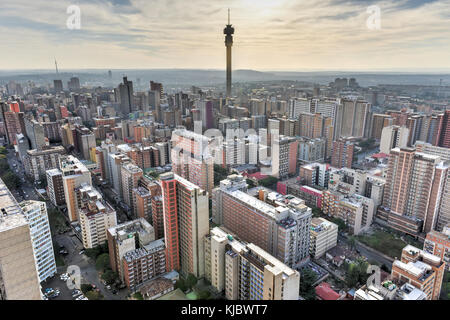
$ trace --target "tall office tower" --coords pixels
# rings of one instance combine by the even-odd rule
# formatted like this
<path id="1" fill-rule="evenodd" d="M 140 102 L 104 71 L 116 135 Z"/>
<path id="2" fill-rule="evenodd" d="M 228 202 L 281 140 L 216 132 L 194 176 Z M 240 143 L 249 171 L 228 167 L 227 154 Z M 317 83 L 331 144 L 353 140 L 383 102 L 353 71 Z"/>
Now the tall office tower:
<path id="1" fill-rule="evenodd" d="M 63 179 L 62 172 L 58 169 L 51 169 L 46 171 L 47 185 L 47 192 L 50 200 L 54 206 L 59 206 L 65 204 L 65 199 Z"/>
<path id="2" fill-rule="evenodd" d="M 318 260 L 321 257 L 329 250 L 333 248 L 337 245 L 338 231 L 338 226 L 335 224 L 323 218 L 313 218 L 311 222 L 311 233 L 310 252 L 311 256 Z"/>
<path id="3" fill-rule="evenodd" d="M 161 96 L 160 91 L 156 90 L 153 90 L 148 92 L 149 98 L 149 104 L 151 108 L 151 109 L 155 111 L 155 121 L 159 123 L 162 121 L 161 101 Z"/>
<path id="4" fill-rule="evenodd" d="M 253 115 L 251 116 L 252 122 L 252 128 L 258 131 L 258 130 L 262 128 L 266 128 L 266 116 L 264 115 Z"/>
<path id="5" fill-rule="evenodd" d="M 298 119 L 300 114 L 303 113 L 311 113 L 311 106 L 312 102 L 310 99 L 306 98 L 294 98 L 289 101 L 289 118 L 294 120 Z"/>
<path id="6" fill-rule="evenodd" d="M 68 89 L 71 91 L 79 91 L 81 87 L 80 86 L 80 81 L 78 77 L 71 77 L 68 83 Z"/>
<path id="7" fill-rule="evenodd" d="M 450 225 L 447 225 L 442 232 L 434 231 L 430 231 L 427 235 L 424 244 L 423 250 L 428 253 L 439 257 L 446 263 L 446 270 L 450 272 Z"/>
<path id="8" fill-rule="evenodd" d="M 205 131 L 206 130 L 214 127 L 214 125 L 213 104 L 211 100 L 203 100 L 198 102 L 198 107 L 200 110 L 201 117 L 202 123 L 202 127 Z"/>
<path id="9" fill-rule="evenodd" d="M 326 140 L 325 159 L 330 159 L 332 154 L 332 147 L 334 132 L 334 128 L 332 123 L 332 119 L 329 117 L 325 117 L 323 120 L 323 131 L 322 135 L 325 140 Z"/>
<path id="10" fill-rule="evenodd" d="M 133 189 L 137 188 L 138 186 L 139 179 L 143 177 L 143 173 L 142 169 L 135 165 L 131 163 L 128 163 L 121 166 L 122 188 L 121 194 L 124 201 L 128 206 L 133 214 L 135 214 L 135 205 L 134 200 Z"/>
<path id="11" fill-rule="evenodd" d="M 57 272 L 50 228 L 46 205 L 45 202 L 35 201 L 29 200 L 31 201 L 25 201 L 19 204 L 30 227 L 30 233 L 38 276 L 40 282 L 44 281 L 50 277 L 54 276 Z"/>
<path id="12" fill-rule="evenodd" d="M 120 99 L 120 110 L 122 114 L 122 115 L 126 116 L 134 110 L 133 84 L 132 81 L 128 81 L 127 77 L 123 77 L 123 84 L 119 84 L 118 91 L 119 91 Z"/>
<path id="13" fill-rule="evenodd" d="M 409 245 L 402 249 L 401 260 L 395 260 L 392 266 L 391 277 L 393 281 L 399 284 L 408 283 L 421 290 L 426 294 L 426 300 L 437 300 L 439 299 L 445 268 L 445 264 L 440 257 L 433 255 L 410 245 Z"/>
<path id="14" fill-rule="evenodd" d="M 44 130 L 43 126 L 37 121 L 25 118 L 24 121 L 25 124 L 26 134 L 29 140 L 31 145 L 31 149 L 36 149 L 41 150 L 43 146 L 47 145 L 46 144 Z"/>
<path id="15" fill-rule="evenodd" d="M 78 212 L 78 205 L 76 197 L 75 189 L 79 187 L 84 184 L 92 185 L 92 181 L 91 174 L 87 168 L 76 158 L 70 155 L 69 156 L 61 157 L 59 160 L 59 167 L 62 173 L 63 179 L 64 191 L 68 214 L 70 222 L 77 221 L 79 217 Z"/>
<path id="16" fill-rule="evenodd" d="M 147 281 L 166 273 L 166 268 L 165 245 L 163 239 L 158 239 L 142 247 L 126 253 L 123 258 L 124 279 L 127 286 L 132 291 L 136 290 L 139 286 Z"/>
<path id="17" fill-rule="evenodd" d="M 176 174 L 191 182 L 211 194 L 214 184 L 214 161 L 212 151 L 213 153 L 213 140 L 202 135 L 183 129 L 177 129 L 172 132 L 172 147 L 171 151 L 172 171 Z"/>
<path id="18" fill-rule="evenodd" d="M 373 114 L 372 119 L 372 128 L 370 137 L 379 140 L 381 139 L 382 133 L 383 128 L 393 125 L 393 119 L 391 116 L 384 114 Z"/>
<path id="19" fill-rule="evenodd" d="M 443 115 L 442 126 L 440 131 L 439 140 L 439 146 L 441 147 L 450 148 L 450 110 L 446 110 L 444 116 Z"/>
<path id="20" fill-rule="evenodd" d="M 227 58 L 226 67 L 226 97 L 231 99 L 232 95 L 232 55 L 233 35 L 235 30 L 232 26 L 230 22 L 230 12 L 228 9 L 228 24 L 227 24 L 225 29 L 224 30 L 225 37 L 226 53 Z"/>
<path id="21" fill-rule="evenodd" d="M 107 241 L 107 230 L 117 225 L 117 221 L 116 212 L 108 202 L 102 198 L 101 194 L 89 184 L 83 184 L 75 190 L 78 206 L 78 213 L 81 230 L 83 246 L 85 249 L 97 247 Z"/>
<path id="22" fill-rule="evenodd" d="M 439 210 L 441 199 L 446 197 L 442 196 L 442 189 L 445 184 L 445 179 L 449 167 L 442 164 L 439 156 L 418 152 L 413 148 L 396 148 L 391 150 L 389 161 L 382 206 L 378 210 L 377 218 L 386 223 L 393 228 L 405 233 L 416 236 L 421 232 L 427 232 L 431 230 L 436 223 L 436 215 Z"/>
<path id="23" fill-rule="evenodd" d="M 136 220 L 126 222 L 122 224 L 109 228 L 107 232 L 108 245 L 111 269 L 118 274 L 120 279 L 124 282 L 124 277 L 123 258 L 126 253 L 145 246 L 155 240 L 155 236 L 153 228 L 145 219 L 141 218 Z"/>
<path id="24" fill-rule="evenodd" d="M 47 170 L 54 169 L 58 167 L 59 160 L 62 155 L 65 154 L 65 149 L 61 146 L 57 146 L 53 147 L 46 147 L 42 150 L 28 150 L 25 155 L 23 159 L 23 163 L 25 171 L 28 177 L 36 181 L 38 181 L 44 178 Z"/>
<path id="25" fill-rule="evenodd" d="M 266 101 L 262 99 L 250 99 L 249 104 L 249 110 L 251 115 L 266 115 L 267 111 L 266 105 Z"/>
<path id="26" fill-rule="evenodd" d="M 354 144 L 351 142 L 343 139 L 339 139 L 341 140 L 333 141 L 332 156 L 331 165 L 336 168 L 341 168 L 345 167 L 350 168 L 352 167 L 354 147 Z"/>
<path id="27" fill-rule="evenodd" d="M 298 300 L 299 287 L 300 281 L 300 274 L 255 245 L 242 242 L 220 228 L 216 227 L 204 238 L 205 246 L 205 277 L 218 292 L 225 291 L 225 295 L 228 300 Z"/>
<path id="28" fill-rule="evenodd" d="M 345 99 L 341 99 L 336 115 L 335 128 L 335 139 L 342 137 L 352 137 L 361 138 L 366 136 L 367 128 L 369 124 L 369 113 L 371 109 L 371 105 L 365 101 L 361 100 L 344 98 Z"/>
<path id="29" fill-rule="evenodd" d="M 62 80 L 54 80 L 54 91 L 55 93 L 59 93 L 63 91 L 63 84 Z"/>
<path id="30" fill-rule="evenodd" d="M 30 230 L 30 226 L 16 200 L 6 186 L 0 177 L 0 283 L 0 300 L 41 300 L 41 293 L 39 283 L 39 278 L 36 267 Z"/>
<path id="31" fill-rule="evenodd" d="M 197 277 L 204 277 L 204 244 L 203 239 L 209 232 L 209 200 L 208 193 L 192 183 L 173 173 L 165 173 L 160 176 L 162 192 L 164 217 L 164 233 L 166 246 L 166 250 L 167 271 L 178 270 L 185 276 L 189 274 L 193 274 Z"/>
<path id="32" fill-rule="evenodd" d="M 380 153 L 390 154 L 391 149 L 396 148 L 403 148 L 408 146 L 408 142 L 410 130 L 405 126 L 401 126 L 403 127 L 393 125 L 389 126 L 383 128 L 380 143 Z"/>
<path id="33" fill-rule="evenodd" d="M 246 182 L 242 176 L 231 175 L 225 180 L 221 181 L 221 186 L 213 190 L 213 219 L 216 224 L 221 224 L 243 240 L 257 245 L 268 252 L 281 261 L 291 267 L 295 266 L 309 257 L 310 227 L 312 214 L 311 209 L 305 205 L 303 200 L 293 197 L 285 197 L 275 192 L 267 195 L 261 189 L 258 199 L 246 193 Z"/>

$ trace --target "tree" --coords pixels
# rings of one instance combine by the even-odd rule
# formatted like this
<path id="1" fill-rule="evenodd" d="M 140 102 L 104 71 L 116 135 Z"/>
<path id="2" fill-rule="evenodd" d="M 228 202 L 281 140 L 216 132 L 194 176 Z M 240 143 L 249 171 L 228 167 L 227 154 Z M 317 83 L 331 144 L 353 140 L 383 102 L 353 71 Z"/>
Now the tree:
<path id="1" fill-rule="evenodd" d="M 256 187 L 256 185 L 253 180 L 249 179 L 246 179 L 247 185 L 248 183 L 248 188 L 252 188 Z"/>
<path id="2" fill-rule="evenodd" d="M 93 289 L 92 285 L 90 284 L 81 284 L 80 288 L 83 293 L 85 294 Z"/>
<path id="3" fill-rule="evenodd" d="M 133 297 L 138 300 L 144 300 L 144 299 L 141 293 L 139 292 L 137 292 L 133 294 Z"/>
<path id="4" fill-rule="evenodd" d="M 119 279 L 118 274 L 111 270 L 112 269 L 108 269 L 102 274 L 101 278 L 109 285 L 111 285 L 113 284 Z"/>
<path id="5" fill-rule="evenodd" d="M 349 245 L 350 245 L 350 249 L 353 251 L 355 249 L 356 245 L 356 240 L 354 236 L 351 236 L 348 241 Z"/>
<path id="6" fill-rule="evenodd" d="M 313 285 L 317 280 L 317 274 L 310 268 L 306 268 L 301 271 L 300 291 L 300 295 L 306 300 L 314 300 L 316 296 L 315 291 L 315 289 Z"/>
<path id="7" fill-rule="evenodd" d="M 96 260 L 96 269 L 100 271 L 105 271 L 105 270 L 110 268 L 110 259 L 109 254 L 105 253 L 103 253 L 99 255 Z"/>
<path id="8" fill-rule="evenodd" d="M 203 290 L 198 293 L 198 299 L 201 300 L 206 300 L 210 298 L 211 294 L 208 290 Z"/>
<path id="9" fill-rule="evenodd" d="M 20 179 L 17 175 L 10 171 L 9 171 L 2 175 L 2 178 L 4 182 L 9 189 L 15 189 L 19 188 L 21 184 L 21 180 Z"/>
<path id="10" fill-rule="evenodd" d="M 259 185 L 266 187 L 270 187 L 277 183 L 278 181 L 278 179 L 274 177 L 270 176 L 259 181 Z"/>
<path id="11" fill-rule="evenodd" d="M 186 280 L 186 283 L 187 287 L 192 289 L 197 283 L 198 279 L 193 274 L 189 274 Z"/>
<path id="12" fill-rule="evenodd" d="M 1 148 L 0 146 L 0 154 L 5 155 L 7 155 L 8 151 L 7 148 L 6 148 L 2 146 Z"/>
<path id="13" fill-rule="evenodd" d="M 178 288 L 184 292 L 188 289 L 188 288 L 184 280 L 184 279 L 181 278 L 176 282 L 175 287 L 176 288 Z"/>
<path id="14" fill-rule="evenodd" d="M 90 300 L 99 300 L 103 299 L 103 297 L 100 292 L 92 290 L 85 293 L 86 298 L 88 298 Z"/>

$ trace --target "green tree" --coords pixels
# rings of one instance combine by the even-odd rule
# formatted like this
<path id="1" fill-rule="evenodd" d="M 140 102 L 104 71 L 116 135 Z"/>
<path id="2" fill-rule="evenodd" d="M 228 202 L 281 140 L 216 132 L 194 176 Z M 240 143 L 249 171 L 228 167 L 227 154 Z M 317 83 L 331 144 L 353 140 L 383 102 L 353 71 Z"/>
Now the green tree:
<path id="1" fill-rule="evenodd" d="M 201 300 L 206 300 L 210 298 L 211 294 L 208 290 L 203 290 L 198 293 L 198 299 Z"/>
<path id="2" fill-rule="evenodd" d="M 306 300 L 315 300 L 316 295 L 314 286 L 313 285 L 317 280 L 317 274 L 310 268 L 306 268 L 301 271 L 300 291 L 300 295 Z"/>
<path id="3" fill-rule="evenodd" d="M 144 300 L 144 299 L 141 293 L 139 292 L 137 292 L 133 294 L 133 297 L 138 300 Z"/>
<path id="4" fill-rule="evenodd" d="M 180 279 L 176 281 L 175 288 L 178 288 L 184 292 L 188 289 L 188 288 L 184 280 L 185 279 L 180 278 Z"/>
<path id="5" fill-rule="evenodd" d="M 118 274 L 111 270 L 112 269 L 108 269 L 102 274 L 101 278 L 109 285 L 111 285 L 113 284 L 119 279 Z"/>
<path id="6" fill-rule="evenodd" d="M 354 236 L 351 236 L 348 241 L 349 245 L 350 245 L 350 249 L 353 251 L 356 247 L 356 240 Z"/>
<path id="7" fill-rule="evenodd" d="M 103 253 L 99 255 L 96 260 L 96 269 L 100 271 L 105 271 L 105 270 L 110 268 L 110 259 L 109 254 L 105 253 Z"/>
<path id="8" fill-rule="evenodd" d="M 0 148 L 0 154 L 5 155 L 7 155 L 8 151 L 7 148 L 6 148 L 2 146 Z"/>
<path id="9" fill-rule="evenodd" d="M 83 293 L 85 294 L 93 289 L 92 285 L 90 284 L 81 284 L 80 288 Z"/>
<path id="10" fill-rule="evenodd" d="M 20 179 L 17 175 L 10 171 L 7 171 L 3 176 L 2 174 L 2 178 L 4 182 L 9 189 L 15 189 L 19 188 L 21 184 L 21 180 Z"/>
<path id="11" fill-rule="evenodd" d="M 85 293 L 86 298 L 88 298 L 90 300 L 99 300 L 103 299 L 103 297 L 100 292 L 92 290 Z"/>
<path id="12" fill-rule="evenodd" d="M 248 188 L 252 188 L 256 187 L 256 185 L 253 180 L 249 179 L 246 179 L 247 185 L 248 183 Z"/>
<path id="13" fill-rule="evenodd" d="M 259 181 L 259 185 L 266 187 L 271 187 L 278 182 L 278 179 L 274 177 L 270 176 L 265 178 Z"/>
<path id="14" fill-rule="evenodd" d="M 192 288 L 196 285 L 198 280 L 195 276 L 196 275 L 190 274 L 189 274 L 186 280 L 186 284 L 188 288 Z"/>

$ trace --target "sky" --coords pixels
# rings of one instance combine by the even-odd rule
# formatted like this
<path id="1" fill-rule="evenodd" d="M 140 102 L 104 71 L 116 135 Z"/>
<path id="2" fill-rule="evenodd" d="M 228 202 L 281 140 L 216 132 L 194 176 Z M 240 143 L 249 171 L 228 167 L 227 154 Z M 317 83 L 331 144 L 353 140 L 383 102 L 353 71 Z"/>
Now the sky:
<path id="1" fill-rule="evenodd" d="M 356 71 L 397 70 L 407 71 L 422 70 L 450 70 L 450 0 L 384 0 L 380 1 L 360 0 L 0 0 L 0 32 L 1 36 L 0 69 L 53 69 L 55 57 L 60 69 L 143 69 L 166 68 L 197 69 L 225 69 L 225 48 L 223 30 L 227 21 L 227 8 L 231 8 L 231 22 L 235 28 L 233 51 L 233 69 L 296 71 L 327 70 Z M 80 9 L 80 29 L 69 29 L 66 24 L 71 15 L 66 12 L 70 5 L 77 5 Z M 372 6 L 377 6 L 380 12 L 379 19 L 367 10 Z"/>

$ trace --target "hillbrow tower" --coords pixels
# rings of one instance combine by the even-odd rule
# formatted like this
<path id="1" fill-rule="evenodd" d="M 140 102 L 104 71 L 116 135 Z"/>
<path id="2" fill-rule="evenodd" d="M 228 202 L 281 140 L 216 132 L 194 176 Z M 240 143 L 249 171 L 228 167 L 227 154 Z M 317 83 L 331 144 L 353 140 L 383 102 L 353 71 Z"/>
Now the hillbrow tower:
<path id="1" fill-rule="evenodd" d="M 232 51 L 233 39 L 234 29 L 230 23 L 230 9 L 228 9 L 228 24 L 227 24 L 225 29 L 224 30 L 225 38 L 225 42 L 227 53 L 227 58 L 226 79 L 227 83 L 226 84 L 226 96 L 227 98 L 231 97 L 232 79 Z"/>

